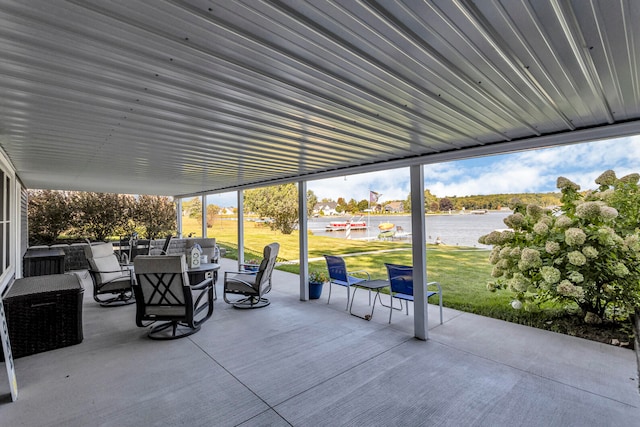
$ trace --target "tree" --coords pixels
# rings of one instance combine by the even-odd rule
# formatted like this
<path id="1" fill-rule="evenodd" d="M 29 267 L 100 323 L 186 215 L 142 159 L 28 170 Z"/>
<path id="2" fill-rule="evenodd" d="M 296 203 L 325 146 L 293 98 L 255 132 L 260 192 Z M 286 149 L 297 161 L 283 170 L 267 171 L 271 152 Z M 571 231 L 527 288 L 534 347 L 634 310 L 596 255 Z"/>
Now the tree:
<path id="1" fill-rule="evenodd" d="M 207 228 L 209 228 L 213 227 L 214 221 L 218 216 L 220 212 L 220 207 L 214 204 L 211 204 L 207 205 Z"/>
<path id="2" fill-rule="evenodd" d="M 189 217 L 199 219 L 201 222 L 202 214 L 202 205 L 201 201 L 199 197 L 195 197 L 189 202 L 188 213 Z"/>
<path id="3" fill-rule="evenodd" d="M 140 195 L 137 201 L 134 218 L 138 226 L 144 227 L 143 236 L 149 239 L 154 239 L 176 233 L 176 204 L 168 197 L 164 196 Z"/>
<path id="4" fill-rule="evenodd" d="M 557 185 L 562 192 L 561 205 L 557 210 L 544 209 L 536 205 L 520 203 L 514 207 L 515 213 L 504 219 L 509 231 L 495 231 L 480 238 L 479 243 L 494 245 L 490 258 L 494 267 L 492 275 L 499 280 L 489 284 L 489 290 L 504 286 L 516 293 L 515 306 L 549 300 L 575 303 L 582 311 L 586 323 L 599 323 L 616 311 L 631 312 L 640 302 L 640 235 L 638 227 L 640 219 L 640 191 L 638 186 L 639 174 L 632 174 L 617 180 L 614 171 L 607 171 L 597 178 L 598 189 L 582 194 L 578 185 L 563 177 L 558 178 Z"/>
<path id="5" fill-rule="evenodd" d="M 291 234 L 298 222 L 298 189 L 296 184 L 290 183 L 290 184 L 246 190 L 244 194 L 244 204 L 246 212 L 253 212 L 264 218 L 271 218 L 273 221 L 268 224 L 272 230 L 278 230 L 285 234 Z M 311 215 L 313 208 L 317 202 L 317 198 L 312 190 L 307 190 L 307 215 Z"/>
<path id="6" fill-rule="evenodd" d="M 410 213 L 411 211 L 411 194 L 410 192 L 404 202 L 404 211 Z M 425 201 L 425 208 L 426 212 L 428 210 L 427 207 L 428 206 Z"/>
<path id="7" fill-rule="evenodd" d="M 361 212 L 363 212 L 367 209 L 369 208 L 369 201 L 365 199 L 364 199 L 357 203 L 357 210 Z M 376 206 L 375 204 L 371 206 L 372 211 L 373 210 L 375 210 Z"/>
<path id="8" fill-rule="evenodd" d="M 70 193 L 61 191 L 41 190 L 29 190 L 28 195 L 28 219 L 29 237 L 30 245 L 37 243 L 51 244 L 58 238 L 60 234 L 69 229 L 72 224 L 73 213 L 74 211 L 71 201 Z"/>
<path id="9" fill-rule="evenodd" d="M 72 195 L 72 202 L 75 210 L 74 221 L 76 228 L 80 230 L 84 236 L 101 241 L 106 239 L 111 236 L 121 233 L 129 224 L 131 217 L 130 211 L 133 204 L 132 196 L 122 195 L 111 193 L 77 192 Z"/>
<path id="10" fill-rule="evenodd" d="M 356 200 L 352 198 L 351 198 L 347 204 L 345 211 L 354 214 L 358 211 L 358 204 Z"/>
<path id="11" fill-rule="evenodd" d="M 438 208 L 434 209 L 432 209 L 432 205 L 433 207 L 435 202 L 436 206 L 438 202 L 438 198 L 434 195 L 433 195 L 429 189 L 425 189 L 424 192 L 424 199 L 425 209 L 426 211 L 433 210 L 438 210 Z"/>
<path id="12" fill-rule="evenodd" d="M 439 210 L 442 211 L 447 211 L 451 210 L 455 207 L 454 206 L 452 202 L 449 198 L 441 198 L 439 202 Z"/>

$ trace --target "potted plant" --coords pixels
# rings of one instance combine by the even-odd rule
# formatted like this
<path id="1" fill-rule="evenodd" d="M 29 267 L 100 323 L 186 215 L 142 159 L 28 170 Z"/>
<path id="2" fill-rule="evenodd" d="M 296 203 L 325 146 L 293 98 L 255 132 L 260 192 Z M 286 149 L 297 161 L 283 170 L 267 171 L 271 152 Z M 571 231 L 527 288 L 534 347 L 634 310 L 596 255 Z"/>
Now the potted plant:
<path id="1" fill-rule="evenodd" d="M 323 271 L 315 270 L 309 272 L 309 299 L 319 299 L 321 295 L 323 287 L 323 284 L 329 280 L 327 274 Z"/>
<path id="2" fill-rule="evenodd" d="M 253 272 L 258 271 L 260 261 L 256 259 L 250 259 L 252 260 L 247 260 L 244 264 L 244 270 Z"/>

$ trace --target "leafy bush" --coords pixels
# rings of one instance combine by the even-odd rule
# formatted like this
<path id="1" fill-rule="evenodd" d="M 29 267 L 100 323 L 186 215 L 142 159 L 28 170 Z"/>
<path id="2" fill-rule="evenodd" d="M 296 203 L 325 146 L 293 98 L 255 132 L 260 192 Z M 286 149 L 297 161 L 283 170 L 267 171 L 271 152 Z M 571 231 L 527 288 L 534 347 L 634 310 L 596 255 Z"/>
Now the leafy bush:
<path id="1" fill-rule="evenodd" d="M 519 308 L 528 304 L 551 300 L 576 303 L 583 313 L 586 323 L 599 323 L 617 311 L 630 312 L 640 301 L 640 236 L 638 228 L 640 197 L 638 182 L 640 175 L 633 174 L 617 180 L 614 171 L 607 171 L 596 179 L 598 189 L 581 193 L 578 185 L 563 177 L 558 178 L 557 187 L 562 191 L 561 206 L 551 211 L 534 205 L 515 205 L 513 214 L 505 219 L 508 230 L 492 232 L 480 238 L 479 243 L 494 245 L 490 258 L 493 267 L 492 276 L 498 279 L 487 286 L 491 290 L 504 286 L 517 294 L 512 307 Z"/>
<path id="2" fill-rule="evenodd" d="M 112 236 L 127 235 L 137 232 L 148 238 L 155 238 L 176 232 L 176 206 L 170 198 L 162 196 L 140 196 L 122 195 L 110 193 L 70 192 L 43 190 L 28 190 L 28 216 L 29 240 L 30 245 L 43 243 L 50 244 L 57 240 L 62 234 L 95 240 L 104 240 Z"/>
<path id="3" fill-rule="evenodd" d="M 71 193 L 61 191 L 41 190 L 34 190 L 29 191 L 28 216 L 28 226 L 29 240 L 34 244 L 52 244 L 60 234 L 66 231 L 71 227 L 74 209 L 71 199 Z"/>

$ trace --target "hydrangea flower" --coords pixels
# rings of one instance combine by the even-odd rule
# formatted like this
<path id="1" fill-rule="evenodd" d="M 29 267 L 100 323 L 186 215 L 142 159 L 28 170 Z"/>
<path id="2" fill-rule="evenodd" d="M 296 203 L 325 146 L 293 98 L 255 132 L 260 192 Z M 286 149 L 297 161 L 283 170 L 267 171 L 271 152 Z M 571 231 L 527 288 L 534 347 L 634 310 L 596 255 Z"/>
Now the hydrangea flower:
<path id="1" fill-rule="evenodd" d="M 549 229 L 548 225 L 542 221 L 538 221 L 534 226 L 533 228 L 534 232 L 540 235 L 545 235 L 548 233 Z"/>
<path id="2" fill-rule="evenodd" d="M 545 251 L 550 254 L 555 254 L 559 252 L 560 250 L 560 245 L 558 242 L 552 241 L 547 241 L 545 244 Z"/>
<path id="3" fill-rule="evenodd" d="M 585 257 L 589 259 L 594 259 L 598 257 L 599 253 L 596 249 L 591 246 L 586 246 L 582 248 L 582 252 Z"/>
<path id="4" fill-rule="evenodd" d="M 633 173 L 620 178 L 619 181 L 628 184 L 637 185 L 640 180 L 640 174 L 636 173 Z"/>
<path id="5" fill-rule="evenodd" d="M 612 270 L 615 275 L 619 277 L 624 277 L 628 275 L 629 274 L 629 270 L 628 269 L 623 263 L 619 262 L 614 265 Z"/>
<path id="6" fill-rule="evenodd" d="M 591 219 L 598 218 L 601 214 L 601 207 L 604 203 L 600 201 L 589 201 L 579 204 L 576 208 L 576 216 L 580 218 L 587 219 Z"/>
<path id="7" fill-rule="evenodd" d="M 565 231 L 565 242 L 570 246 L 578 246 L 584 244 L 586 240 L 586 235 L 582 229 L 578 228 L 570 228 Z"/>
<path id="8" fill-rule="evenodd" d="M 504 274 L 504 270 L 501 267 L 496 264 L 492 269 L 491 276 L 496 278 L 500 277 Z M 495 288 L 494 289 L 495 291 Z"/>
<path id="9" fill-rule="evenodd" d="M 568 276 L 568 280 L 569 280 L 573 283 L 581 283 L 584 281 L 584 277 L 580 272 L 576 271 L 572 271 Z"/>
<path id="10" fill-rule="evenodd" d="M 511 248 L 507 246 L 506 246 L 502 248 L 499 253 L 499 259 L 503 260 L 504 259 L 509 258 L 511 253 Z"/>
<path id="11" fill-rule="evenodd" d="M 529 204 L 528 206 L 527 204 L 526 212 L 532 219 L 537 220 L 543 215 L 544 211 L 541 207 L 537 206 L 538 205 Z"/>
<path id="12" fill-rule="evenodd" d="M 630 250 L 635 252 L 639 252 L 640 250 L 640 237 L 636 234 L 629 234 L 631 235 L 627 235 L 624 239 L 624 243 L 626 247 Z"/>
<path id="13" fill-rule="evenodd" d="M 544 281 L 550 284 L 554 284 L 560 281 L 561 276 L 561 272 L 557 269 L 553 267 L 549 266 L 545 266 L 541 268 L 540 272 L 542 277 Z"/>
<path id="14" fill-rule="evenodd" d="M 562 190 L 566 189 L 578 191 L 580 190 L 580 186 L 579 185 L 574 183 L 570 180 L 564 177 L 559 177 L 557 180 L 557 185 L 556 183 L 557 188 L 561 189 Z"/>
<path id="15" fill-rule="evenodd" d="M 495 264 L 499 259 L 501 248 L 501 247 L 497 245 L 495 246 L 494 246 L 490 254 L 489 259 L 492 264 Z"/>
<path id="16" fill-rule="evenodd" d="M 595 180 L 596 184 L 607 186 L 614 185 L 617 180 L 615 173 L 613 170 L 608 170 L 604 172 Z"/>
<path id="17" fill-rule="evenodd" d="M 509 227 L 517 230 L 520 229 L 525 224 L 525 220 L 524 216 L 520 213 L 519 212 L 508 216 L 502 221 Z"/>
<path id="18" fill-rule="evenodd" d="M 517 266 L 523 271 L 524 271 L 541 266 L 541 259 L 539 251 L 535 249 L 528 248 L 524 248 L 522 251 L 520 260 Z"/>
<path id="19" fill-rule="evenodd" d="M 608 221 L 617 218 L 619 214 L 617 210 L 615 208 L 608 206 L 602 206 L 600 210 L 600 213 L 603 219 Z"/>
<path id="20" fill-rule="evenodd" d="M 582 287 L 576 286 L 568 280 L 562 280 L 558 285 L 556 289 L 559 294 L 569 297 L 575 297 L 580 298 L 584 297 L 584 291 Z"/>
<path id="21" fill-rule="evenodd" d="M 598 228 L 597 233 L 598 241 L 602 244 L 607 246 L 611 246 L 615 245 L 616 241 L 615 237 L 615 232 L 612 228 L 605 226 Z"/>
<path id="22" fill-rule="evenodd" d="M 585 256 L 579 251 L 572 251 L 567 254 L 567 258 L 570 264 L 577 266 L 580 266 L 585 265 L 587 260 Z"/>
<path id="23" fill-rule="evenodd" d="M 521 273 L 515 273 L 509 281 L 509 288 L 514 291 L 519 292 L 525 292 L 530 284 L 526 277 Z"/>
<path id="24" fill-rule="evenodd" d="M 556 219 L 555 226 L 559 228 L 565 228 L 569 227 L 573 225 L 573 221 L 569 217 L 565 215 L 561 215 Z"/>

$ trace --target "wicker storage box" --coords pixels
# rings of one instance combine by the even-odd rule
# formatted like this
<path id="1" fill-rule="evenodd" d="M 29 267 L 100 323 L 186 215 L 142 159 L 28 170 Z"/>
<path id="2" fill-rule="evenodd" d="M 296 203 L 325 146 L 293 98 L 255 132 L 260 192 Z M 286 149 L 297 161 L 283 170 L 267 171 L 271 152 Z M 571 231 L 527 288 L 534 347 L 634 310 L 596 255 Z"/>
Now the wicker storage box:
<path id="1" fill-rule="evenodd" d="M 51 248 L 53 249 L 41 250 L 28 250 L 23 259 L 23 273 L 24 277 L 58 274 L 63 274 L 65 270 L 65 253 L 63 249 L 59 248 Z"/>
<path id="2" fill-rule="evenodd" d="M 82 303 L 84 291 L 76 275 L 55 274 L 57 275 L 35 276 L 16 280 L 3 300 L 7 321 L 13 357 L 16 358 L 80 343 L 83 339 L 82 316 Z"/>

